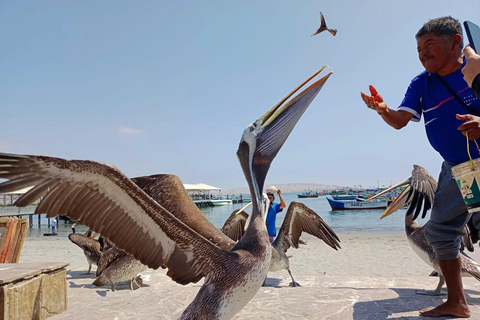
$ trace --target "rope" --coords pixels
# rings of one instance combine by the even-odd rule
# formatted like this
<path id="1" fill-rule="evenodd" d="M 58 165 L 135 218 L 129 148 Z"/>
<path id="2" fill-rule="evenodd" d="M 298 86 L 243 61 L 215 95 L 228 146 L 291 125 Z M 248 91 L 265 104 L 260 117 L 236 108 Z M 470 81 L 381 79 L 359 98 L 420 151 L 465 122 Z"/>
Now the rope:
<path id="1" fill-rule="evenodd" d="M 467 141 L 467 151 L 470 161 L 469 159 L 471 170 L 474 170 L 473 161 L 470 152 L 469 147 L 469 143 L 468 132 L 465 133 L 465 134 Z M 476 140 L 474 140 L 477 150 L 480 154 L 480 148 Z"/>

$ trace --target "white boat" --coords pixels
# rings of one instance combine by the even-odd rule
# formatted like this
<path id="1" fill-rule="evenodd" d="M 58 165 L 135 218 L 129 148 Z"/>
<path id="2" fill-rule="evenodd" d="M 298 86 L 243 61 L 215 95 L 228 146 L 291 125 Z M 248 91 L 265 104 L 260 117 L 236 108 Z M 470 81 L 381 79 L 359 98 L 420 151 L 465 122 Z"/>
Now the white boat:
<path id="1" fill-rule="evenodd" d="M 230 199 L 218 199 L 214 200 L 210 200 L 212 205 L 215 206 L 229 205 L 233 204 L 233 201 Z"/>

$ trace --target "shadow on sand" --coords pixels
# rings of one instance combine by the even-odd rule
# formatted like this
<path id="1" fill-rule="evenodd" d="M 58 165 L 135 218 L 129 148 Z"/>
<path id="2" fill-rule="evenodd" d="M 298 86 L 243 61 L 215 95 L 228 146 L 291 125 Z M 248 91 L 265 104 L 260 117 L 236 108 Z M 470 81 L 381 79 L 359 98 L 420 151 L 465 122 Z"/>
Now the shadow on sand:
<path id="1" fill-rule="evenodd" d="M 391 290 L 398 294 L 398 297 L 389 299 L 358 302 L 353 305 L 353 319 L 358 320 L 389 320 L 400 319 L 404 320 L 421 319 L 432 319 L 420 316 L 404 316 L 392 317 L 392 315 L 418 311 L 424 308 L 432 306 L 436 306 L 444 302 L 446 298 L 445 296 L 431 296 L 419 295 L 415 293 L 416 289 L 398 288 L 391 288 Z M 468 304 L 472 306 L 475 305 L 480 305 L 480 298 L 471 296 L 479 296 L 480 292 L 472 290 L 465 290 Z M 378 290 L 375 288 L 351 288 L 357 290 Z M 451 317 L 442 317 L 436 319 L 458 319 Z"/>

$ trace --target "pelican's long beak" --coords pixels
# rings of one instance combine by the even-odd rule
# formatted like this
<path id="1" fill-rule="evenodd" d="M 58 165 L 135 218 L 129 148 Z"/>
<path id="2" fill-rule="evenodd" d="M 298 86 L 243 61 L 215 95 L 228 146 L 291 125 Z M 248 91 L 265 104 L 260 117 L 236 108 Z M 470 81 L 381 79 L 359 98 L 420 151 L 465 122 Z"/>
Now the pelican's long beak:
<path id="1" fill-rule="evenodd" d="M 408 178 L 403 181 L 382 191 L 367 199 L 366 201 L 370 201 L 375 199 L 380 196 L 389 192 L 390 191 L 405 185 L 409 184 L 411 180 L 410 179 L 412 178 Z"/>
<path id="2" fill-rule="evenodd" d="M 252 197 L 256 198 L 254 202 L 256 206 L 261 202 L 261 194 L 267 173 L 272 162 L 300 118 L 321 89 L 332 72 L 321 78 L 283 105 L 287 100 L 323 70 L 325 66 L 297 87 L 278 103 L 244 130 L 237 153 L 247 180 L 251 183 Z"/>
<path id="3" fill-rule="evenodd" d="M 252 202 L 250 202 L 238 211 L 237 212 L 235 215 L 237 215 L 241 212 L 245 210 L 245 209 L 251 205 L 252 205 Z"/>
<path id="4" fill-rule="evenodd" d="M 290 93 L 276 105 L 257 120 L 261 126 L 258 130 L 256 147 L 254 155 L 254 161 L 258 163 L 262 163 L 266 160 L 267 162 L 271 163 L 281 148 L 298 121 L 321 89 L 332 72 L 318 80 L 282 106 L 284 102 L 326 67 L 325 66 Z"/>
<path id="5" fill-rule="evenodd" d="M 380 218 L 381 219 L 382 219 L 390 215 L 395 212 L 399 209 L 404 207 L 410 199 L 409 195 L 411 188 L 410 184 L 409 186 L 402 191 L 387 208 L 384 212 Z"/>
<path id="6" fill-rule="evenodd" d="M 402 191 L 387 208 L 384 212 L 380 219 L 382 219 L 390 215 L 396 211 L 404 206 L 405 206 L 407 199 L 408 201 L 408 196 L 410 188 L 410 186 L 409 186 Z M 370 201 L 380 196 L 389 192 L 390 191 L 403 186 L 405 185 L 409 185 L 411 182 L 411 177 L 410 177 L 401 182 L 386 189 L 381 192 L 376 194 L 366 201 Z"/>

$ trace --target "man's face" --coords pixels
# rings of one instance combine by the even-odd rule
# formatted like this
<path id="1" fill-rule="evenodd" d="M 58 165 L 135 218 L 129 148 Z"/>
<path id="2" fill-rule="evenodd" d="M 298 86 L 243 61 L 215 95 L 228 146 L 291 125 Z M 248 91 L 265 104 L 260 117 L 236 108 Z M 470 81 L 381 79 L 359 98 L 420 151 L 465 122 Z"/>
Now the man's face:
<path id="1" fill-rule="evenodd" d="M 419 59 L 422 64 L 427 72 L 432 73 L 439 73 L 451 60 L 453 56 L 454 58 L 453 51 L 454 43 L 453 39 L 447 39 L 432 33 L 428 33 L 420 37 L 417 41 L 417 47 Z"/>
<path id="2" fill-rule="evenodd" d="M 268 198 L 271 204 L 273 202 L 275 198 L 273 197 L 275 196 L 268 195 Z"/>

